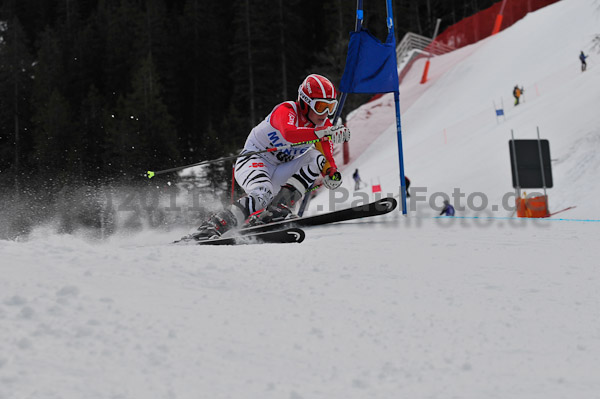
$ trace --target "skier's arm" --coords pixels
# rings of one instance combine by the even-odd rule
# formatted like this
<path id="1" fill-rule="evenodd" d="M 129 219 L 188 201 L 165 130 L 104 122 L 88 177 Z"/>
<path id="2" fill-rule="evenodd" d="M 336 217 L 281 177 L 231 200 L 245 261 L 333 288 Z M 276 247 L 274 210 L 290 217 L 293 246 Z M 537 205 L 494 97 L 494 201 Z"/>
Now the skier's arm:
<path id="1" fill-rule="evenodd" d="M 320 139 L 328 136 L 330 141 L 338 144 L 350 140 L 350 131 L 343 125 L 333 127 L 327 119 L 325 126 L 315 128 L 311 127 L 300 127 L 296 126 L 298 115 L 291 105 L 284 103 L 273 111 L 270 118 L 270 124 L 281 132 L 283 136 L 288 142 L 295 143 Z"/>
<path id="2" fill-rule="evenodd" d="M 300 127 L 296 126 L 298 116 L 292 106 L 285 103 L 275 109 L 271 115 L 269 123 L 275 128 L 280 131 L 284 138 L 286 140 L 291 143 L 295 143 L 314 140 L 319 138 L 315 133 L 315 128 L 307 127 Z"/>
<path id="3" fill-rule="evenodd" d="M 297 115 L 294 109 L 287 104 L 283 104 L 273 111 L 271 116 L 270 123 L 273 127 L 279 130 L 285 139 L 289 142 L 294 143 L 314 140 L 318 138 L 315 132 L 315 128 L 303 127 L 297 127 L 296 124 Z M 323 175 L 330 168 L 334 168 L 334 172 L 338 170 L 333 155 L 333 146 L 330 141 L 316 142 L 315 147 L 325 156 L 326 162 L 321 172 Z M 328 118 L 321 129 L 332 126 L 331 122 Z"/>
<path id="4" fill-rule="evenodd" d="M 325 156 L 326 161 L 321 172 L 323 175 L 331 168 L 335 168 L 334 172 L 338 170 L 333 156 L 333 144 L 327 141 L 325 142 L 319 142 L 315 143 L 315 147 Z"/>

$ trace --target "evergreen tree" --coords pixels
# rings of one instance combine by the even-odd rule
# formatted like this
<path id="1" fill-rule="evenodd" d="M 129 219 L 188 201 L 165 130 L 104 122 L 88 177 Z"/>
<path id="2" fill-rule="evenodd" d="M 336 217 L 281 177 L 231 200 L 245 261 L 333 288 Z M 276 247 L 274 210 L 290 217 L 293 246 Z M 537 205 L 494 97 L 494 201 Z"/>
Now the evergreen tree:
<path id="1" fill-rule="evenodd" d="M 179 61 L 176 68 L 182 72 L 178 78 L 177 84 L 186 101 L 182 102 L 178 108 L 180 121 L 186 124 L 182 132 L 185 153 L 195 159 L 208 155 L 204 150 L 209 150 L 206 141 L 210 141 L 207 133 L 212 130 L 218 131 L 220 135 L 227 136 L 232 132 L 221 127 L 223 123 L 231 121 L 232 117 L 229 112 L 233 89 L 230 79 L 232 68 L 235 63 L 229 53 L 231 34 L 228 19 L 231 6 L 225 3 L 204 2 L 200 0 L 187 0 L 180 23 L 180 35 L 173 46 L 179 50 L 175 58 Z"/>
<path id="2" fill-rule="evenodd" d="M 139 30 L 137 29 L 143 16 L 142 11 L 132 0 L 122 0 L 118 1 L 101 0 L 98 7 L 97 21 L 103 32 L 104 40 L 103 86 L 109 106 L 113 107 L 120 96 L 124 95 L 131 87 L 130 78 L 137 61 L 141 55 L 137 48 Z"/>
<path id="3" fill-rule="evenodd" d="M 39 49 L 37 53 L 37 58 L 34 70 L 35 82 L 34 87 L 33 100 L 34 106 L 39 107 L 47 100 L 55 89 L 60 92 L 64 92 L 66 87 L 66 80 L 67 72 L 64 67 L 63 58 L 64 47 L 55 31 L 51 28 L 47 28 L 40 36 L 37 44 Z"/>
<path id="4" fill-rule="evenodd" d="M 118 173 L 126 175 L 130 172 L 135 174 L 149 169 L 173 166 L 178 157 L 178 153 L 176 145 L 177 135 L 173 125 L 172 119 L 161 97 L 162 89 L 159 81 L 159 77 L 152 57 L 149 55 L 142 60 L 140 65 L 133 77 L 132 92 L 125 97 L 121 96 L 117 102 L 116 110 L 111 116 L 112 122 L 108 123 L 109 129 L 107 137 L 109 147 L 108 152 L 108 159 Z"/>
<path id="5" fill-rule="evenodd" d="M 33 112 L 33 130 L 34 150 L 33 159 L 38 169 L 47 173 L 54 173 L 66 175 L 70 172 L 81 172 L 81 165 L 77 152 L 79 138 L 73 113 L 67 98 L 63 94 L 67 89 L 66 73 L 63 61 L 63 51 L 64 47 L 55 31 L 49 27 L 42 35 L 40 39 L 37 64 L 35 64 L 34 73 L 35 78 L 32 98 Z"/>
<path id="6" fill-rule="evenodd" d="M 0 21 L 0 97 L 3 101 L 0 101 L 0 171 L 5 172 L 11 168 L 18 189 L 18 176 L 25 172 L 28 165 L 24 162 L 31 147 L 31 142 L 29 133 L 30 107 L 30 101 L 32 86 L 32 57 L 27 46 L 25 34 L 17 16 L 13 15 L 9 21 Z"/>
<path id="7" fill-rule="evenodd" d="M 79 136 L 75 134 L 76 128 L 73 122 L 73 114 L 68 102 L 56 87 L 46 100 L 38 104 L 34 118 L 35 124 L 35 153 L 34 158 L 40 171 L 51 178 L 54 174 L 67 177 L 71 173 L 81 174 L 81 160 L 77 151 L 80 146 Z"/>
<path id="8" fill-rule="evenodd" d="M 78 107 L 86 97 L 90 86 L 96 84 L 96 80 L 101 72 L 99 71 L 103 64 L 102 59 L 102 44 L 94 19 L 83 20 L 81 8 L 86 4 L 79 1 L 65 0 L 57 3 L 57 16 L 55 29 L 60 40 L 63 52 L 64 68 L 66 74 L 63 78 L 65 82 L 64 93 L 74 110 Z"/>
<path id="9" fill-rule="evenodd" d="M 86 97 L 82 103 L 79 110 L 79 118 L 82 136 L 81 141 L 82 148 L 80 150 L 83 161 L 85 174 L 90 178 L 97 178 L 105 175 L 107 171 L 106 164 L 103 158 L 107 150 L 106 145 L 106 132 L 105 125 L 107 118 L 106 112 L 104 106 L 104 99 L 96 87 L 93 84 L 90 88 Z"/>

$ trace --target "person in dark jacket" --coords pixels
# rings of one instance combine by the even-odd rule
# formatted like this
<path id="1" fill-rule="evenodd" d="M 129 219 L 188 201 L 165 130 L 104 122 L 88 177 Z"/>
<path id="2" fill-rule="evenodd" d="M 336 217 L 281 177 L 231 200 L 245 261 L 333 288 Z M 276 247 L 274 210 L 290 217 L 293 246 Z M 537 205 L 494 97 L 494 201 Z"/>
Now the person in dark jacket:
<path id="1" fill-rule="evenodd" d="M 444 200 L 444 207 L 440 214 L 440 215 L 453 216 L 455 215 L 455 211 L 454 207 L 450 204 L 448 200 Z"/>
<path id="2" fill-rule="evenodd" d="M 586 70 L 587 66 L 586 59 L 588 56 L 585 55 L 583 51 L 581 51 L 579 57 L 579 58 L 581 62 L 581 68 L 582 72 Z"/>
<path id="3" fill-rule="evenodd" d="M 355 191 L 359 190 L 361 181 L 361 179 L 359 175 L 358 169 L 355 169 L 355 171 L 352 176 L 355 182 L 355 186 L 354 189 Z"/>

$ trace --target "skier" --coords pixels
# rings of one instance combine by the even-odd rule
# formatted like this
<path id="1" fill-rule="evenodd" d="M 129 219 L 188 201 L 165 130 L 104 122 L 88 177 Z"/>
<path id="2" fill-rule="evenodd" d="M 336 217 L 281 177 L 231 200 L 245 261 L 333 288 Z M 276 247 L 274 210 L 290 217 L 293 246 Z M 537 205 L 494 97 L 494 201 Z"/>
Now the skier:
<path id="1" fill-rule="evenodd" d="M 356 191 L 360 189 L 360 184 L 362 181 L 359 175 L 358 169 L 356 169 L 352 176 L 355 182 L 355 185 L 354 190 Z"/>
<path id="2" fill-rule="evenodd" d="M 523 88 L 519 88 L 516 84 L 513 90 L 513 95 L 515 98 L 515 106 L 518 105 L 519 105 L 520 98 L 523 93 Z"/>
<path id="3" fill-rule="evenodd" d="M 589 57 L 585 55 L 583 51 L 580 52 L 579 58 L 581 62 L 581 69 L 583 73 L 586 69 L 587 67 L 586 58 Z"/>
<path id="4" fill-rule="evenodd" d="M 440 214 L 440 216 L 445 214 L 447 216 L 453 216 L 455 215 L 455 211 L 454 207 L 450 204 L 448 200 L 444 200 L 444 207 Z"/>
<path id="5" fill-rule="evenodd" d="M 242 154 L 290 144 L 321 139 L 329 139 L 311 144 L 238 158 L 235 168 L 235 178 L 247 195 L 228 208 L 217 213 L 204 222 L 191 237 L 197 239 L 215 238 L 234 227 L 241 227 L 245 224 L 254 225 L 284 219 L 291 216 L 293 206 L 309 188 L 319 175 L 323 174 L 323 185 L 332 191 L 341 185 L 342 177 L 333 158 L 333 144 L 340 144 L 350 139 L 350 130 L 343 125 L 333 126 L 328 116 L 334 113 L 338 104 L 334 85 L 326 77 L 316 74 L 309 74 L 299 87 L 297 100 L 284 102 L 277 105 L 265 119 L 252 129 L 246 141 Z"/>

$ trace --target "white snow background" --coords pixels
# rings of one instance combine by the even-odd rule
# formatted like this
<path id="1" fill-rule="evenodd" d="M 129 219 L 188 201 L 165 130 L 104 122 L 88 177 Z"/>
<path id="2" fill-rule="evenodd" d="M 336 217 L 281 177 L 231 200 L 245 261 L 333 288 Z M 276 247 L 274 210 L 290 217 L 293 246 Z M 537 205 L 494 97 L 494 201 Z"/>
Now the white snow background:
<path id="1" fill-rule="evenodd" d="M 594 34 L 600 33 L 600 4 L 592 0 L 564 0 L 529 15 L 505 31 L 469 47 L 432 59 L 429 83 L 419 85 L 422 63 L 415 66 L 402 84 L 402 118 L 406 171 L 414 187 L 425 187 L 427 200 L 416 201 L 407 218 L 396 211 L 386 217 L 308 229 L 303 244 L 220 247 L 174 246 L 168 243 L 186 232 L 149 230 L 97 242 L 80 235 L 60 235 L 41 227 L 24 242 L 0 241 L 0 399 L 188 398 L 412 398 L 570 398 L 600 398 L 600 271 L 598 265 L 600 134 L 600 55 L 591 51 Z M 554 187 L 548 191 L 551 212 L 575 205 L 573 209 L 544 220 L 513 219 L 507 209 L 490 210 L 512 191 L 508 147 L 511 128 L 517 138 L 536 138 L 536 125 L 551 147 Z M 357 111 L 348 123 L 355 136 L 361 134 L 360 124 L 372 126 L 373 144 L 344 169 L 345 187 L 351 191 L 353 168 L 359 168 L 366 183 L 381 183 L 384 192 L 398 195 L 398 168 L 392 103 L 389 94 Z M 466 194 L 485 193 L 490 211 L 459 210 L 456 218 L 435 219 L 439 212 L 427 202 L 434 192 L 451 193 L 456 187 Z M 525 86 L 525 102 L 514 108 L 510 95 L 514 84 Z M 507 120 L 497 123 L 492 103 L 503 98 Z M 308 210 L 329 206 L 328 193 L 319 193 Z M 587 72 L 581 73 L 577 57 L 581 49 L 590 54 Z M 341 208 L 360 198 L 356 194 L 336 206 Z M 386 113 L 383 125 L 376 113 Z"/>

